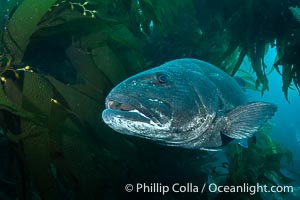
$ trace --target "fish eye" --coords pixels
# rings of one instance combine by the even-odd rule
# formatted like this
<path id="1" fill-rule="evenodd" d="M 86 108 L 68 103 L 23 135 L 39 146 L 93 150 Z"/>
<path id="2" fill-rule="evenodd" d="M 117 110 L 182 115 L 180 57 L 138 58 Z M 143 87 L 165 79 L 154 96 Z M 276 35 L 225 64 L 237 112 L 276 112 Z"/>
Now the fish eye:
<path id="1" fill-rule="evenodd" d="M 158 74 L 157 78 L 160 83 L 167 83 L 169 79 L 168 75 L 164 74 Z"/>

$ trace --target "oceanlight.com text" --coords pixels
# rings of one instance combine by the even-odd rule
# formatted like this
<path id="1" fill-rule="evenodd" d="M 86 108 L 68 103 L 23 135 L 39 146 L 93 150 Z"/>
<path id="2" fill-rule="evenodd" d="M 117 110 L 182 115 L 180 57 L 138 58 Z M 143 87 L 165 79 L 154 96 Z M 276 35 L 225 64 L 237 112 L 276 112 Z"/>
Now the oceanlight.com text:
<path id="1" fill-rule="evenodd" d="M 214 183 L 205 183 L 202 185 L 198 185 L 191 183 L 182 184 L 178 183 L 175 183 L 171 185 L 167 185 L 160 183 L 138 183 L 134 184 L 125 184 L 125 192 L 150 193 L 160 193 L 163 195 L 170 192 L 177 193 L 202 193 L 206 192 L 217 193 L 248 193 L 252 195 L 263 192 L 267 193 L 271 192 L 272 193 L 293 193 L 293 186 L 272 186 L 262 185 L 258 183 L 255 185 L 250 185 L 247 183 L 243 183 L 242 185 L 236 186 L 222 185 L 218 185 Z"/>
<path id="2" fill-rule="evenodd" d="M 293 186 L 272 186 L 262 185 L 258 183 L 255 185 L 250 185 L 247 183 L 242 184 L 244 185 L 236 186 L 226 186 L 218 185 L 214 183 L 212 183 L 208 185 L 208 188 L 209 192 L 218 192 L 220 193 L 225 192 L 225 193 L 229 192 L 236 193 L 234 192 L 249 193 L 250 195 L 254 195 L 254 194 L 263 192 L 268 193 L 270 192 L 275 193 L 292 193 L 293 191 Z"/>

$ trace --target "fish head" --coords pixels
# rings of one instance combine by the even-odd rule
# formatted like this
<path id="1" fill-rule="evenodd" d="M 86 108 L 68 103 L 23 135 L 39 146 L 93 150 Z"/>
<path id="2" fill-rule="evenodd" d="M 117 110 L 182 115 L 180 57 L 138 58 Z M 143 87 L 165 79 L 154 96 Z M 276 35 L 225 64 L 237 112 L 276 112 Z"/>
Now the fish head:
<path id="1" fill-rule="evenodd" d="M 190 84 L 192 77 L 179 67 L 171 67 L 161 66 L 140 73 L 129 78 L 122 82 L 114 88 L 112 90 L 107 97 L 105 103 L 106 109 L 102 112 L 102 117 L 105 123 L 118 132 L 129 135 L 137 136 L 166 143 L 176 143 L 187 139 L 191 136 L 182 133 L 195 128 L 192 126 L 199 126 L 199 121 L 195 122 L 195 116 L 204 118 L 206 113 L 201 113 L 199 106 L 195 100 L 195 93 Z"/>

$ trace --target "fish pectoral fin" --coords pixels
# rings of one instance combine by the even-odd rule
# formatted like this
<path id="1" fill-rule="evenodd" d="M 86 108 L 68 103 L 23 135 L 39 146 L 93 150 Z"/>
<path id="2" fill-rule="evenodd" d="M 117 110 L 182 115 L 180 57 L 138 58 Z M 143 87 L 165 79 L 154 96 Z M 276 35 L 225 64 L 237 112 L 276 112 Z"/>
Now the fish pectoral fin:
<path id="1" fill-rule="evenodd" d="M 277 110 L 277 106 L 273 104 L 264 102 L 250 102 L 250 103 L 243 105 L 237 107 L 225 114 L 224 119 L 225 125 L 222 134 L 234 139 L 243 139 L 251 137 L 272 117 Z"/>

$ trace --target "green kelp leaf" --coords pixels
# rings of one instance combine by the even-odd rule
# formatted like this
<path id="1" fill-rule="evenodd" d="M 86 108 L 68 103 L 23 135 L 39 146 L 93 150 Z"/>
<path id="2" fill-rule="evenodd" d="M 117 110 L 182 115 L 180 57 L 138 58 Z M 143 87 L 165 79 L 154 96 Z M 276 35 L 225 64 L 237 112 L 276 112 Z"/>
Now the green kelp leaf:
<path id="1" fill-rule="evenodd" d="M 254 84 L 255 83 L 255 79 L 253 75 L 253 72 L 251 72 L 241 69 L 239 69 L 237 75 L 238 76 L 242 78 L 244 80 L 250 82 Z"/>
<path id="2" fill-rule="evenodd" d="M 282 83 L 283 81 L 282 89 L 284 93 L 286 99 L 288 100 L 288 91 L 290 84 L 292 80 L 292 65 L 288 64 L 284 64 L 282 67 Z"/>
<path id="3" fill-rule="evenodd" d="M 24 0 L 20 6 L 17 9 L 9 21 L 7 26 L 7 30 L 5 34 L 4 40 L 11 54 L 14 58 L 16 62 L 21 60 L 28 44 L 31 36 L 35 30 L 37 25 L 41 19 L 49 9 L 57 0 L 45 0 L 41 1 L 33 0 Z"/>
<path id="4" fill-rule="evenodd" d="M 36 114 L 25 110 L 7 98 L 7 97 L 3 89 L 3 87 L 1 83 L 0 92 L 0 110 L 3 109 L 8 111 L 26 120 L 32 121 L 33 122 L 38 125 L 44 125 L 44 121 L 46 117 L 39 114 Z"/>
<path id="5" fill-rule="evenodd" d="M 252 53 L 250 54 L 252 67 L 254 71 L 255 72 L 257 77 L 256 84 L 256 88 L 258 88 L 260 84 L 262 84 L 262 88 L 261 90 L 263 95 L 264 91 L 265 91 L 269 89 L 268 86 L 268 80 L 266 74 L 264 73 L 262 61 L 263 58 L 259 57 L 256 55 Z"/>
<path id="6" fill-rule="evenodd" d="M 260 79 L 262 86 L 262 93 L 263 95 L 264 91 L 269 90 L 268 83 L 268 79 L 265 70 L 267 66 L 266 65 L 264 61 L 265 51 L 267 47 L 268 49 L 268 45 L 266 41 L 261 41 L 261 43 L 257 43 L 255 49 L 256 47 L 256 54 L 253 56 L 256 56 L 259 61 L 259 69 L 257 68 L 255 72 L 258 74 L 258 78 Z"/>
<path id="7" fill-rule="evenodd" d="M 107 45 L 102 47 L 96 48 L 92 50 L 92 58 L 95 64 L 95 67 L 102 71 L 109 79 L 114 85 L 116 85 L 127 77 L 126 74 L 125 70 L 124 65 L 120 60 L 108 46 Z"/>
<path id="8" fill-rule="evenodd" d="M 126 47 L 132 49 L 138 50 L 140 46 L 137 39 L 127 27 L 126 25 L 122 24 L 118 25 L 111 26 L 111 30 L 109 34 L 109 37 L 121 45 Z"/>
<path id="9" fill-rule="evenodd" d="M 231 73 L 231 76 L 234 76 L 239 69 L 241 65 L 244 60 L 245 57 L 247 53 L 247 50 L 246 49 L 242 49 L 238 57 L 238 60 L 237 60 Z"/>
<path id="10" fill-rule="evenodd" d="M 289 43 L 286 41 L 282 41 L 280 45 L 279 43 L 277 49 L 277 54 L 276 59 L 273 65 L 279 74 L 281 74 L 282 78 L 282 89 L 284 93 L 286 99 L 288 100 L 288 91 L 290 88 L 292 81 L 299 92 L 299 75 L 300 70 L 299 53 L 297 52 L 300 46 L 300 42 L 299 40 L 299 44 L 289 45 L 285 43 Z M 283 68 L 280 72 L 279 66 Z"/>
<path id="11" fill-rule="evenodd" d="M 132 51 L 125 52 L 122 60 L 126 63 L 126 72 L 131 75 L 138 73 L 147 69 L 147 67 L 144 58 L 140 52 L 138 51 L 130 50 Z"/>

